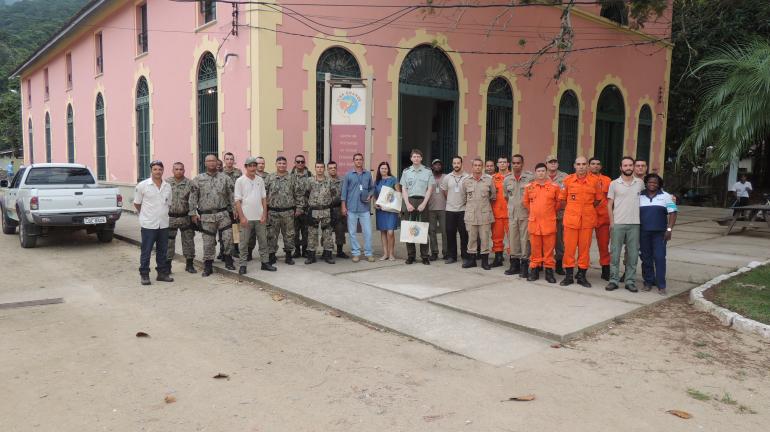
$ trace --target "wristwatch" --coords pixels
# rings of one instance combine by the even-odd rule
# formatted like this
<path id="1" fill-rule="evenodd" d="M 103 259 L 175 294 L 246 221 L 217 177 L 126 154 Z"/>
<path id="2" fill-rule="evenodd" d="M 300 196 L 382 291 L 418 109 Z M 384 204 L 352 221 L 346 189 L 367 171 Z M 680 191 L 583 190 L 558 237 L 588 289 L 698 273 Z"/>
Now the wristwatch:
<path id="1" fill-rule="evenodd" d="M 668 232 L 672 232 L 672 228 L 670 227 L 669 227 L 665 230 Z"/>

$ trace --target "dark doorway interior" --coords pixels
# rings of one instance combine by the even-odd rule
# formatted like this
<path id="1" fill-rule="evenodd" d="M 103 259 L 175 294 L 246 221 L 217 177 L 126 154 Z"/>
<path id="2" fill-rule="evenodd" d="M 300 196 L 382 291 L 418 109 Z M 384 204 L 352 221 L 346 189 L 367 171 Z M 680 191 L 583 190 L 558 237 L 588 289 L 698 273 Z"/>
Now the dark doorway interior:
<path id="1" fill-rule="evenodd" d="M 399 172 L 405 168 L 411 165 L 410 153 L 413 148 L 419 149 L 424 153 L 423 164 L 429 166 L 432 160 L 437 158 L 442 160 L 446 170 L 451 166 L 451 158 L 456 152 L 455 123 L 456 113 L 456 102 L 425 97 L 400 94 L 400 113 Z"/>

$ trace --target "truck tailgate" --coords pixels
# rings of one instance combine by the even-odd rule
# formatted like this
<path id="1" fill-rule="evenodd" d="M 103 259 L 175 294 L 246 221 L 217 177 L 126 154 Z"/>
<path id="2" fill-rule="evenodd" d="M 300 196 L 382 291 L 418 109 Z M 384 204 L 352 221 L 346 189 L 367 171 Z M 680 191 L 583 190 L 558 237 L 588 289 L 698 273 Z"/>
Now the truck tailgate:
<path id="1" fill-rule="evenodd" d="M 117 206 L 116 199 L 116 190 L 112 188 L 89 187 L 83 188 L 63 188 L 59 187 L 55 189 L 39 188 L 32 194 L 38 196 L 39 206 L 38 213 L 69 213 L 103 211 L 115 210 Z"/>

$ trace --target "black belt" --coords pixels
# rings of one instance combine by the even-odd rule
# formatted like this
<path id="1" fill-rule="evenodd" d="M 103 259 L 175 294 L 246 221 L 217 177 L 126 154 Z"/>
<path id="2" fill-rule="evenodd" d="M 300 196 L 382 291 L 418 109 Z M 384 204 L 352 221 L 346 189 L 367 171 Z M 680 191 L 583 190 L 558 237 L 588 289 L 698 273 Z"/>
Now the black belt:
<path id="1" fill-rule="evenodd" d="M 198 215 L 214 214 L 227 211 L 227 208 L 220 208 L 222 209 L 210 210 L 198 210 Z"/>
<path id="2" fill-rule="evenodd" d="M 168 216 L 171 217 L 179 218 L 183 217 L 187 217 L 188 215 L 188 213 L 169 213 Z"/>
<path id="3" fill-rule="evenodd" d="M 410 196 L 407 198 L 414 199 L 424 199 L 424 196 Z"/>
<path id="4" fill-rule="evenodd" d="M 292 207 L 286 208 L 268 207 L 268 211 L 275 212 L 283 212 L 293 210 L 296 208 Z"/>
<path id="5" fill-rule="evenodd" d="M 324 210 L 329 209 L 333 206 L 329 205 L 327 206 L 310 206 L 309 208 L 312 210 Z"/>

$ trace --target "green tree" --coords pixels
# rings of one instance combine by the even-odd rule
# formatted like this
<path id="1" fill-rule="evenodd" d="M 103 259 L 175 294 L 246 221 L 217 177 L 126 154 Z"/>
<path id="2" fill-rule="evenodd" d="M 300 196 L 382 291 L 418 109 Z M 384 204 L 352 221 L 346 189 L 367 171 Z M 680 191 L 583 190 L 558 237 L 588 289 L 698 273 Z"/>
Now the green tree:
<path id="1" fill-rule="evenodd" d="M 754 39 L 749 41 L 712 49 L 713 53 L 700 62 L 691 74 L 699 76 L 701 84 L 700 105 L 695 117 L 691 133 L 684 141 L 679 150 L 679 156 L 693 159 L 701 156 L 709 149 L 706 165 L 709 172 L 716 174 L 723 172 L 730 162 L 743 156 L 750 147 L 770 136 L 770 41 L 763 39 Z"/>

